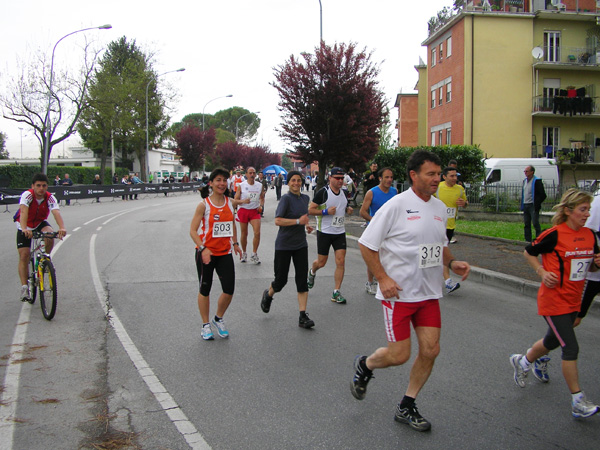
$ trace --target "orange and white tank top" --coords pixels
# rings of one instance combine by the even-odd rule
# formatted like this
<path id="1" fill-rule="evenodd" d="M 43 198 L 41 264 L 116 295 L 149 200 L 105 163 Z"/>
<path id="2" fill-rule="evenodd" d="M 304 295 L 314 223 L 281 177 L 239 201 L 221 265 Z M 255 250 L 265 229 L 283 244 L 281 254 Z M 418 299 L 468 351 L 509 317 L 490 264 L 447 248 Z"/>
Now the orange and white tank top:
<path id="1" fill-rule="evenodd" d="M 209 196 L 205 200 L 205 211 L 199 236 L 202 242 L 203 246 L 209 248 L 215 257 L 228 254 L 232 252 L 232 242 L 234 222 L 234 216 L 232 203 L 230 198 L 225 197 L 225 203 L 220 206 L 215 205 L 211 202 Z"/>

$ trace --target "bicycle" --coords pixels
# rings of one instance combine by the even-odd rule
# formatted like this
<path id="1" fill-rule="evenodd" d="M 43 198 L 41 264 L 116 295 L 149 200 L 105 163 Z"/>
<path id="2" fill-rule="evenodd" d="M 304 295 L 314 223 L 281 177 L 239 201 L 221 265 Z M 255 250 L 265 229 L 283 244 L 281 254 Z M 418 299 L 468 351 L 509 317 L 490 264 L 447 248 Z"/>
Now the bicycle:
<path id="1" fill-rule="evenodd" d="M 52 320 L 56 312 L 57 302 L 57 287 L 55 270 L 50 256 L 45 249 L 45 239 L 49 238 L 53 239 L 58 236 L 58 232 L 47 232 L 33 231 L 30 264 L 28 280 L 29 297 L 27 302 L 34 304 L 39 289 L 41 310 L 45 319 Z"/>

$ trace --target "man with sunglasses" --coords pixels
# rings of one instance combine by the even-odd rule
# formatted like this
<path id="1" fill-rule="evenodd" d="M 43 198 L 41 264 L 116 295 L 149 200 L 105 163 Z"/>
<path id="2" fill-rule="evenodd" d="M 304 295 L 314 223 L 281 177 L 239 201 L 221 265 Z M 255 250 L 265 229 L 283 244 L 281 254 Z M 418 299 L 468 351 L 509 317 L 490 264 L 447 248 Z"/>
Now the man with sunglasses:
<path id="1" fill-rule="evenodd" d="M 317 217 L 317 249 L 318 257 L 313 263 L 308 275 L 308 285 L 309 289 L 313 288 L 317 271 L 327 264 L 330 246 L 334 249 L 336 268 L 334 274 L 335 287 L 330 301 L 342 304 L 347 302 L 340 292 L 345 269 L 346 239 L 344 222 L 346 214 L 352 214 L 353 210 L 348 204 L 347 198 L 342 190 L 345 176 L 345 172 L 342 168 L 334 167 L 331 171 L 329 179 L 329 186 L 324 187 L 316 193 L 312 201 L 309 205 L 309 214 Z"/>

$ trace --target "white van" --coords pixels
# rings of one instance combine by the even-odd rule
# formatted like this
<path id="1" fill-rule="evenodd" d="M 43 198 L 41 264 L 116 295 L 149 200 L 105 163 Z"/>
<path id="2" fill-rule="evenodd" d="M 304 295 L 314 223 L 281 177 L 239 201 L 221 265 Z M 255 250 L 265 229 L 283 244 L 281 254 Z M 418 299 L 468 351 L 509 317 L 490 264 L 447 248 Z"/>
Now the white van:
<path id="1" fill-rule="evenodd" d="M 559 178 L 558 167 L 554 159 L 536 158 L 490 158 L 485 161 L 485 185 L 489 186 L 512 185 L 522 183 L 525 178 L 524 169 L 528 166 L 533 166 L 535 169 L 535 176 L 542 179 L 546 187 L 558 186 L 559 182 Z"/>

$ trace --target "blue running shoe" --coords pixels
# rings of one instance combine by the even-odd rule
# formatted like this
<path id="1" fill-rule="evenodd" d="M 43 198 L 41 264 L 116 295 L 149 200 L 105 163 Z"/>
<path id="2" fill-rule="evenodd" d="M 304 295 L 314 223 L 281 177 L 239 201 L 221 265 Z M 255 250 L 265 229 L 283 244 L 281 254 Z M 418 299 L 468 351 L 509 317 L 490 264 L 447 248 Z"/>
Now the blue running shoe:
<path id="1" fill-rule="evenodd" d="M 547 356 L 542 356 L 534 362 L 533 373 L 536 379 L 543 383 L 549 383 L 548 364 L 551 358 Z"/>

